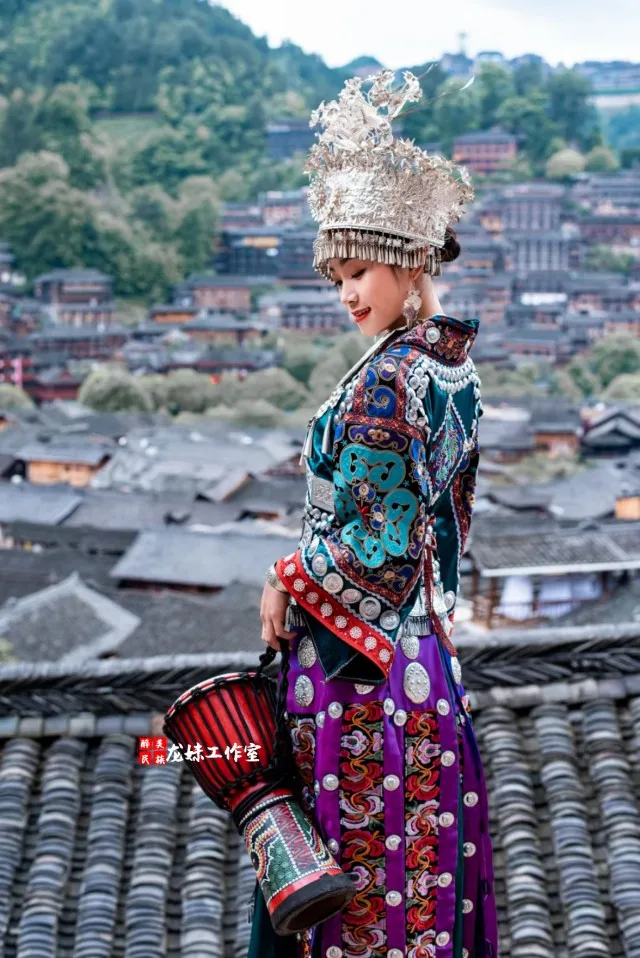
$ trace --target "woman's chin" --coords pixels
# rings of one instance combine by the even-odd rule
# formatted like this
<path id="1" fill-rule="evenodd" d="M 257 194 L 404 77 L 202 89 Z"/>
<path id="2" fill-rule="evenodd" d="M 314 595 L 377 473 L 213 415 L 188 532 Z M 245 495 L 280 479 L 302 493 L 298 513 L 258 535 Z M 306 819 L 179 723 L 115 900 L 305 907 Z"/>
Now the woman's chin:
<path id="1" fill-rule="evenodd" d="M 372 337 L 384 332 L 384 327 L 380 327 L 380 323 L 374 316 L 369 316 L 361 322 L 356 324 L 361 334 L 365 336 Z"/>

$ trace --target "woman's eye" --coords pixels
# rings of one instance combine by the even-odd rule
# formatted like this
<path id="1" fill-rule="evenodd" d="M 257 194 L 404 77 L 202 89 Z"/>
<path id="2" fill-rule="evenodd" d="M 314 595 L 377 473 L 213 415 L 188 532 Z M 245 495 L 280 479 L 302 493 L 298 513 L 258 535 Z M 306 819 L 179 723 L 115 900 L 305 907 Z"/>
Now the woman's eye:
<path id="1" fill-rule="evenodd" d="M 333 282 L 334 287 L 338 288 L 342 285 L 342 281 L 340 280 Z"/>
<path id="2" fill-rule="evenodd" d="M 357 279 L 361 278 L 365 271 L 365 268 L 363 268 L 354 273 L 352 278 Z"/>

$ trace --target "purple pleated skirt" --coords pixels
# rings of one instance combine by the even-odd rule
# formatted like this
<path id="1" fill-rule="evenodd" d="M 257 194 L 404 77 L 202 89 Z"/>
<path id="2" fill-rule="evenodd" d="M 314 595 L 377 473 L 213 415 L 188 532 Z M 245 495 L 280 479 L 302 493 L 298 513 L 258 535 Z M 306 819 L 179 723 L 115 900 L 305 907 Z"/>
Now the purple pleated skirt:
<path id="1" fill-rule="evenodd" d="M 338 679 L 326 680 L 312 638 L 301 630 L 291 644 L 287 713 L 295 761 L 300 777 L 303 806 L 344 871 L 357 874 L 357 894 L 345 910 L 309 932 L 298 934 L 297 958 L 496 958 L 497 929 L 486 787 L 458 661 L 445 650 L 436 636 L 406 637 L 398 647 L 388 681 L 380 686 L 368 686 Z"/>

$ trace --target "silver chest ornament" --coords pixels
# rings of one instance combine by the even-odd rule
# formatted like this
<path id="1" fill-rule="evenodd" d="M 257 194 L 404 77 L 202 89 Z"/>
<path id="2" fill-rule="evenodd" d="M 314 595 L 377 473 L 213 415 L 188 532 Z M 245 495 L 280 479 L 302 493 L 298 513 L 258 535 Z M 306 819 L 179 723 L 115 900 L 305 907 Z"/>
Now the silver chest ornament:
<path id="1" fill-rule="evenodd" d="M 300 707 L 305 708 L 309 706 L 312 702 L 314 697 L 315 691 L 313 683 L 309 677 L 305 675 L 301 675 L 297 677 L 294 688 L 294 694 L 296 701 Z"/>
<path id="2" fill-rule="evenodd" d="M 313 667 L 317 660 L 317 653 L 313 641 L 310 636 L 306 636 L 301 639 L 297 651 L 298 661 L 303 668 L 308 669 Z"/>
<path id="3" fill-rule="evenodd" d="M 406 657 L 413 660 L 417 658 L 419 654 L 419 640 L 418 636 L 404 634 L 401 639 L 401 648 Z"/>
<path id="4" fill-rule="evenodd" d="M 410 700 L 416 704 L 420 704 L 426 701 L 430 693 L 430 680 L 427 672 L 423 666 L 417 662 L 412 662 L 406 666 L 403 681 L 403 686 L 405 693 Z"/>

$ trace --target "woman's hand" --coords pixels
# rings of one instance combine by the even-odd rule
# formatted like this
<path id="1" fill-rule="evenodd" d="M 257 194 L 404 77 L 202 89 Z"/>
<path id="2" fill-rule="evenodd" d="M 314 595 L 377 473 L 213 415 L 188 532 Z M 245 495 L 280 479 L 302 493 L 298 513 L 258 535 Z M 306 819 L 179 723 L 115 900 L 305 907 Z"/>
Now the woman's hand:
<path id="1" fill-rule="evenodd" d="M 285 629 L 285 620 L 286 612 L 289 602 L 289 593 L 280 591 L 265 583 L 262 596 L 260 612 L 260 616 L 262 623 L 262 640 L 276 651 L 280 651 L 280 645 L 278 639 L 281 638 L 289 641 L 294 638 L 296 633 Z"/>

